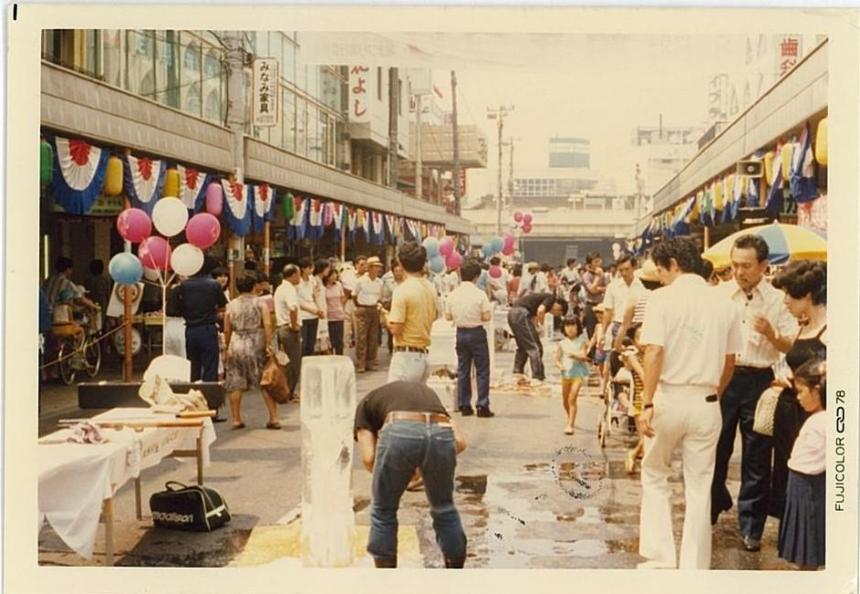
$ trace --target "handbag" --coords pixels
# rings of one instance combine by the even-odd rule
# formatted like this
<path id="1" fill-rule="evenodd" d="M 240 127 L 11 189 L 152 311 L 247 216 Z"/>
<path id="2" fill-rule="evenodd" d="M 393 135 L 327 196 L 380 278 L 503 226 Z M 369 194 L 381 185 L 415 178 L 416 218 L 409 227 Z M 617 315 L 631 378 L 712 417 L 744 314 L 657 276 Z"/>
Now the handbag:
<path id="1" fill-rule="evenodd" d="M 157 527 L 190 531 L 208 532 L 217 529 L 229 522 L 231 518 L 227 504 L 219 493 L 214 489 L 197 485 L 190 487 L 175 481 L 170 481 L 165 484 L 165 490 L 154 493 L 149 502 L 153 523 Z"/>
<path id="2" fill-rule="evenodd" d="M 275 355 L 269 357 L 261 375 L 260 385 L 272 398 L 275 402 L 280 404 L 287 403 L 290 399 L 289 389 L 285 373 L 278 361 Z"/>
<path id="3" fill-rule="evenodd" d="M 778 400 L 783 388 L 778 386 L 771 386 L 764 391 L 760 396 L 757 402 L 754 415 L 753 427 L 753 431 L 763 435 L 772 436 L 773 434 L 775 413 Z"/>

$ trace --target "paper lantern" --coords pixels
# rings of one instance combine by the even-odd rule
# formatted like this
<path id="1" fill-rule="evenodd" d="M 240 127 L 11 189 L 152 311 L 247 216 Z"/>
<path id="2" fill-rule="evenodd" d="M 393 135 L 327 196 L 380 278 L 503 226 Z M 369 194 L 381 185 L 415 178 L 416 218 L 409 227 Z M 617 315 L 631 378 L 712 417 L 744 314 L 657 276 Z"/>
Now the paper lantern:
<path id="1" fill-rule="evenodd" d="M 763 160 L 763 164 L 765 177 L 766 182 L 768 186 L 772 186 L 774 181 L 773 176 L 773 169 L 774 151 L 768 151 L 765 155 Z"/>
<path id="2" fill-rule="evenodd" d="M 163 192 L 163 197 L 178 197 L 180 192 L 180 175 L 178 169 L 168 169 L 165 173 Z"/>
<path id="3" fill-rule="evenodd" d="M 53 175 L 54 153 L 53 148 L 50 143 L 43 139 L 41 140 L 40 147 L 40 185 L 43 187 L 47 186 L 50 182 Z"/>
<path id="4" fill-rule="evenodd" d="M 530 225 L 533 220 L 533 216 L 531 213 L 527 213 L 523 215 L 522 220 L 524 224 Z"/>
<path id="5" fill-rule="evenodd" d="M 164 238 L 157 236 L 151 236 L 142 241 L 138 248 L 138 255 L 144 267 L 153 270 L 168 270 L 171 253 L 171 249 L 168 243 Z"/>
<path id="6" fill-rule="evenodd" d="M 104 182 L 102 192 L 106 196 L 118 196 L 122 194 L 123 188 L 123 161 L 118 157 L 114 155 L 109 157 L 106 166 Z"/>
<path id="7" fill-rule="evenodd" d="M 445 263 L 446 267 L 450 270 L 454 270 L 459 268 L 462 263 L 463 258 L 458 252 L 454 252 L 445 258 Z"/>
<path id="8" fill-rule="evenodd" d="M 120 236 L 127 241 L 134 243 L 139 243 L 151 235 L 152 229 L 152 223 L 146 212 L 140 209 L 132 208 L 124 209 L 118 216 L 116 225 Z"/>
<path id="9" fill-rule="evenodd" d="M 168 197 L 158 200 L 153 209 L 152 220 L 155 227 L 161 234 L 167 237 L 173 237 L 182 231 L 188 221 L 188 211 L 184 203 L 177 198 Z"/>
<path id="10" fill-rule="evenodd" d="M 820 121 L 818 125 L 815 139 L 814 152 L 817 162 L 823 166 L 827 166 L 828 162 L 828 118 L 825 117 Z"/>
<path id="11" fill-rule="evenodd" d="M 197 273 L 202 267 L 204 263 L 204 255 L 201 249 L 189 243 L 184 243 L 179 246 L 173 251 L 170 259 L 171 267 L 177 274 L 188 277 Z"/>
<path id="12" fill-rule="evenodd" d="M 451 255 L 454 251 L 454 242 L 452 238 L 448 236 L 446 236 L 439 242 L 439 246 L 438 250 L 440 254 L 446 257 Z"/>
<path id="13" fill-rule="evenodd" d="M 513 216 L 514 221 L 517 223 L 521 223 L 523 220 L 523 215 L 520 211 L 516 211 Z"/>
<path id="14" fill-rule="evenodd" d="M 433 258 L 439 254 L 439 244 L 438 240 L 432 237 L 428 237 L 421 243 L 427 252 L 428 258 Z"/>
<path id="15" fill-rule="evenodd" d="M 185 231 L 187 241 L 193 245 L 201 249 L 207 249 L 216 243 L 220 235 L 220 224 L 218 220 L 214 215 L 207 213 L 199 213 L 191 218 L 188 222 Z"/>
<path id="16" fill-rule="evenodd" d="M 438 274 L 445 271 L 445 260 L 441 255 L 437 255 L 429 259 L 430 267 L 431 271 Z"/>
<path id="17" fill-rule="evenodd" d="M 294 200 L 295 198 L 292 193 L 287 193 L 282 196 L 282 208 L 284 219 L 288 222 L 292 219 L 295 213 L 295 204 Z"/>
<path id="18" fill-rule="evenodd" d="M 502 275 L 502 271 L 500 266 L 495 265 L 490 267 L 489 272 L 489 276 L 495 279 L 499 279 Z"/>
<path id="19" fill-rule="evenodd" d="M 121 252 L 112 257 L 109 263 L 109 272 L 110 276 L 117 284 L 124 285 L 130 285 L 138 282 L 143 274 L 143 267 L 138 257 L 131 253 L 125 252 Z"/>
<path id="20" fill-rule="evenodd" d="M 781 158 L 781 173 L 784 180 L 788 180 L 790 177 L 791 166 L 793 153 L 795 147 L 794 143 L 789 142 L 782 146 L 780 158 Z"/>
<path id="21" fill-rule="evenodd" d="M 217 217 L 221 214 L 223 207 L 223 191 L 220 181 L 217 180 L 212 182 L 207 186 L 205 202 L 205 208 L 207 212 Z"/>

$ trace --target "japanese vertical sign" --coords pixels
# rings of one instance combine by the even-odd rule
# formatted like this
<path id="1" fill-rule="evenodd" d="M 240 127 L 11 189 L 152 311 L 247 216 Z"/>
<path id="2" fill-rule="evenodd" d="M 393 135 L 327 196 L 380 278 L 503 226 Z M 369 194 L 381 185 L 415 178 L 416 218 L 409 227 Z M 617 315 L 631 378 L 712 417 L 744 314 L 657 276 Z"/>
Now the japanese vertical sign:
<path id="1" fill-rule="evenodd" d="M 372 84 L 371 77 L 371 69 L 367 66 L 351 66 L 349 72 L 349 121 L 357 123 L 370 122 L 370 104 Z"/>
<path id="2" fill-rule="evenodd" d="M 785 35 L 779 38 L 777 52 L 777 69 L 779 76 L 783 76 L 797 64 L 802 56 L 801 38 L 800 35 Z"/>
<path id="3" fill-rule="evenodd" d="M 279 85 L 278 60 L 271 58 L 259 58 L 254 60 L 253 67 L 253 125 L 259 127 L 270 127 L 278 124 L 279 116 Z"/>

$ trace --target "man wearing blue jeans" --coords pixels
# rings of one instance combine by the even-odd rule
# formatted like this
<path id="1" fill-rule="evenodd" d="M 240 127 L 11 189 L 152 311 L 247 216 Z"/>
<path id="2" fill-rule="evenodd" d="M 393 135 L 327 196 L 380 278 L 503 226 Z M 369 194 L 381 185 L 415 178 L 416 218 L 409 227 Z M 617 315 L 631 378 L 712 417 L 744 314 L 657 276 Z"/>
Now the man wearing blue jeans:
<path id="1" fill-rule="evenodd" d="M 207 258 L 204 265 L 198 273 L 182 282 L 176 290 L 178 311 L 185 320 L 186 353 L 191 365 L 190 378 L 192 382 L 200 380 L 211 382 L 218 382 L 219 344 L 217 322 L 217 312 L 226 306 L 226 297 L 218 282 L 210 276 L 212 261 Z"/>
<path id="2" fill-rule="evenodd" d="M 364 466 L 373 473 L 372 482 L 371 526 L 367 548 L 378 568 L 393 568 L 397 566 L 398 503 L 417 469 L 421 471 L 438 544 L 442 550 L 446 568 L 462 568 L 465 562 L 467 541 L 459 515 L 453 500 L 454 476 L 457 454 L 465 449 L 465 441 L 456 429 L 435 392 L 422 383 L 397 381 L 371 391 L 357 405 L 354 427 L 354 434 Z"/>
<path id="3" fill-rule="evenodd" d="M 457 329 L 456 340 L 456 349 L 458 361 L 458 409 L 465 417 L 474 414 L 471 404 L 472 391 L 471 386 L 472 366 L 474 361 L 477 383 L 477 416 L 486 418 L 495 416 L 489 405 L 490 361 L 489 348 L 486 331 L 482 325 L 492 318 L 492 307 L 486 292 L 478 289 L 474 282 L 481 274 L 481 266 L 476 260 L 470 259 L 460 268 L 461 284 L 446 298 L 445 315 L 446 319 L 453 322 Z"/>

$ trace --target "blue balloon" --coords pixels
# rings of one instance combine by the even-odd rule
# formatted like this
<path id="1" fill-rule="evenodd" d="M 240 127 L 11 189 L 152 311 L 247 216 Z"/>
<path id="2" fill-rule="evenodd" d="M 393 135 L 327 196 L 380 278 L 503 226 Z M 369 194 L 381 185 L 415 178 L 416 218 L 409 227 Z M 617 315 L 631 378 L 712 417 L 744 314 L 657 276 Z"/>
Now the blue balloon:
<path id="1" fill-rule="evenodd" d="M 487 270 L 482 270 L 482 271 L 476 285 L 478 288 L 483 290 L 487 288 L 486 287 L 489 277 Z"/>
<path id="2" fill-rule="evenodd" d="M 111 277 L 117 284 L 124 285 L 130 285 L 139 282 L 143 274 L 143 268 L 142 264 L 137 256 L 128 252 L 121 252 L 112 257 L 109 264 L 109 273 Z"/>
<path id="3" fill-rule="evenodd" d="M 504 239 L 500 237 L 495 237 L 491 240 L 491 244 L 493 248 L 493 254 L 500 252 L 504 247 Z"/>
<path id="4" fill-rule="evenodd" d="M 438 249 L 439 245 L 437 238 L 429 237 L 424 240 L 422 244 L 427 252 L 428 258 L 432 258 L 436 257 L 439 253 Z"/>
<path id="5" fill-rule="evenodd" d="M 431 271 L 438 274 L 445 272 L 446 266 L 444 258 L 439 255 L 434 255 L 430 260 L 430 267 Z"/>
<path id="6" fill-rule="evenodd" d="M 493 256 L 496 252 L 492 243 L 488 243 L 482 246 L 482 252 L 485 258 L 489 258 Z"/>

